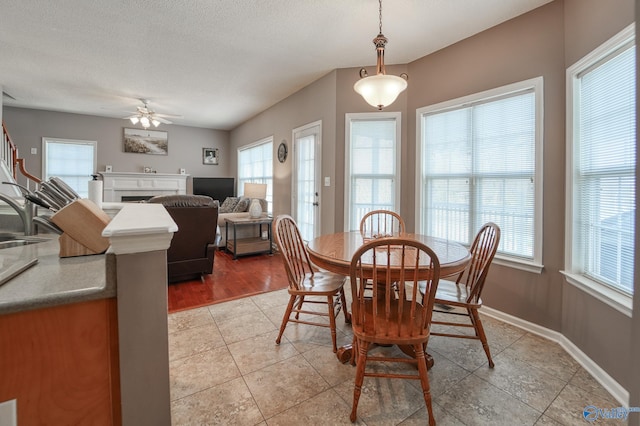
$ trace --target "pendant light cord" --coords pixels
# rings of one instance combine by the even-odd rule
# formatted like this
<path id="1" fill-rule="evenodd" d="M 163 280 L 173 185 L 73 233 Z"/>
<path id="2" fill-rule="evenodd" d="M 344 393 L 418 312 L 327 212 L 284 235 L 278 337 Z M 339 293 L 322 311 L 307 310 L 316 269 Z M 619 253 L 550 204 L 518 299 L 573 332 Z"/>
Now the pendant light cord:
<path id="1" fill-rule="evenodd" d="M 382 0 L 379 0 L 379 34 L 382 34 Z"/>

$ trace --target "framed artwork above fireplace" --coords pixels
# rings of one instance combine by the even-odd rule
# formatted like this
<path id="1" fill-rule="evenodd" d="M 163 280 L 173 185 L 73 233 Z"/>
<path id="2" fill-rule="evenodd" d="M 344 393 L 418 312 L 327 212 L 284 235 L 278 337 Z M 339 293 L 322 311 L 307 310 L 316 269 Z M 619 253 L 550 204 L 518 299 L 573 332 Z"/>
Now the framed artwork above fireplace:
<path id="1" fill-rule="evenodd" d="M 129 128 L 124 128 L 124 153 L 137 153 L 157 155 L 168 155 L 168 133 L 165 131 L 161 131 L 145 129 Z"/>

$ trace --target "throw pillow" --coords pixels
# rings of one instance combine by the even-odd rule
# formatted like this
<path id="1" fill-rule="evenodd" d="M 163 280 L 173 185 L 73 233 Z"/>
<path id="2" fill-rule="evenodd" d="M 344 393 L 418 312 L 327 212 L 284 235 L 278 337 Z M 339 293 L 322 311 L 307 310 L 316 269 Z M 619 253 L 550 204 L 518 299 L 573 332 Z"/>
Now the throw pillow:
<path id="1" fill-rule="evenodd" d="M 234 210 L 240 199 L 239 197 L 227 197 L 219 208 L 219 213 L 229 213 L 234 212 Z"/>
<path id="2" fill-rule="evenodd" d="M 251 199 L 246 197 L 242 197 L 237 204 L 234 209 L 233 212 L 244 212 L 248 211 L 251 200 Z"/>

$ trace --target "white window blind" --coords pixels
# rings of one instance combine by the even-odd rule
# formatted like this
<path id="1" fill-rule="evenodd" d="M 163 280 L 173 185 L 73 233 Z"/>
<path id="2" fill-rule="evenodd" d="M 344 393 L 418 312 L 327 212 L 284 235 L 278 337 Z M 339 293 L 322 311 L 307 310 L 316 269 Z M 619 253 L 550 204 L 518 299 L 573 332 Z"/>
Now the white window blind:
<path id="1" fill-rule="evenodd" d="M 348 161 L 347 168 L 346 193 L 348 198 L 346 203 L 349 211 L 347 225 L 349 230 L 358 230 L 361 219 L 367 212 L 378 209 L 384 209 L 399 212 L 399 181 L 398 172 L 400 115 L 395 113 L 372 114 L 347 114 L 348 123 L 347 154 Z"/>
<path id="2" fill-rule="evenodd" d="M 635 207 L 635 125 L 635 47 L 632 39 L 612 51 L 608 55 L 574 71 L 573 146 L 572 266 L 572 272 L 584 275 L 592 280 L 615 288 L 631 295 L 633 291 L 634 221 Z"/>
<path id="3" fill-rule="evenodd" d="M 538 139 L 537 104 L 538 88 L 529 84 L 523 84 L 516 91 L 512 86 L 503 94 L 500 89 L 492 91 L 490 96 L 476 95 L 462 101 L 452 101 L 444 107 L 427 108 L 421 115 L 421 162 L 422 181 L 419 186 L 421 205 L 419 216 L 421 230 L 427 234 L 469 244 L 484 222 L 495 222 L 501 229 L 501 239 L 498 251 L 501 255 L 539 263 L 540 251 L 536 249 L 540 242 L 536 239 L 540 210 L 536 204 L 541 202 L 536 190 L 541 165 L 537 164 L 536 147 Z"/>
<path id="4" fill-rule="evenodd" d="M 92 179 L 91 175 L 95 173 L 96 167 L 96 141 L 66 140 L 47 138 L 43 138 L 43 179 L 47 180 L 51 177 L 59 177 L 76 191 L 80 196 L 84 198 L 88 197 L 88 181 Z"/>
<path id="5" fill-rule="evenodd" d="M 272 207 L 273 201 L 273 143 L 272 138 L 267 138 L 256 143 L 248 147 L 238 150 L 238 194 L 242 196 L 244 189 L 244 183 L 260 183 L 267 184 L 267 193 L 268 211 L 273 211 Z"/>

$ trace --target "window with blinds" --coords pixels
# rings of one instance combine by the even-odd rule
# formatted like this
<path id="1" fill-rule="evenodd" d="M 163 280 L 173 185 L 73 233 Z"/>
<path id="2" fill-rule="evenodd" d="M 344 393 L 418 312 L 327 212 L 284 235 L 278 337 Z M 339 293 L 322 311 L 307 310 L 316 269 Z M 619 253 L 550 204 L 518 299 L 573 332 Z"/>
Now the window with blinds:
<path id="1" fill-rule="evenodd" d="M 400 158 L 400 113 L 346 114 L 346 121 L 347 135 L 346 142 L 345 205 L 348 211 L 345 217 L 345 230 L 358 230 L 361 218 L 368 212 L 373 210 L 382 209 L 399 212 L 400 180 L 398 171 Z"/>
<path id="2" fill-rule="evenodd" d="M 418 186 L 419 210 L 418 226 L 422 233 L 469 244 L 483 224 L 492 221 L 501 228 L 501 239 L 498 252 L 500 256 L 534 264 L 541 262 L 541 216 L 541 161 L 539 161 L 541 148 L 541 117 L 539 113 L 542 99 L 542 77 L 418 110 L 418 120 L 420 128 L 420 155 L 419 159 L 420 181 Z"/>
<path id="3" fill-rule="evenodd" d="M 566 71 L 570 90 L 569 103 L 570 149 L 568 157 L 568 168 L 572 171 L 567 187 L 571 198 L 568 203 L 571 221 L 567 241 L 570 248 L 569 271 L 629 295 L 633 293 L 633 267 L 634 244 L 636 111 L 635 96 L 635 45 L 633 32 L 625 31 Z"/>
<path id="4" fill-rule="evenodd" d="M 88 181 L 92 179 L 91 175 L 96 173 L 97 141 L 70 140 L 47 138 L 43 138 L 43 180 L 47 180 L 51 177 L 59 177 L 76 191 L 80 196 L 84 198 L 88 197 Z"/>
<path id="5" fill-rule="evenodd" d="M 267 193 L 268 211 L 273 211 L 273 138 L 266 138 L 251 145 L 238 150 L 238 194 L 242 195 L 244 188 L 244 183 L 258 183 L 267 184 Z"/>

